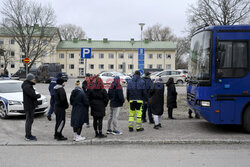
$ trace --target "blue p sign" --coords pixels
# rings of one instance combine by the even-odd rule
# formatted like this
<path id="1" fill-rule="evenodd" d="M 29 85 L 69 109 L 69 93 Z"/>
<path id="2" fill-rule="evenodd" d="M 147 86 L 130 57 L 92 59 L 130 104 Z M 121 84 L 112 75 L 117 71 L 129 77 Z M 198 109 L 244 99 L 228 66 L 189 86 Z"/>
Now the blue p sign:
<path id="1" fill-rule="evenodd" d="M 81 48 L 81 58 L 83 58 L 90 59 L 91 57 L 91 48 Z"/>

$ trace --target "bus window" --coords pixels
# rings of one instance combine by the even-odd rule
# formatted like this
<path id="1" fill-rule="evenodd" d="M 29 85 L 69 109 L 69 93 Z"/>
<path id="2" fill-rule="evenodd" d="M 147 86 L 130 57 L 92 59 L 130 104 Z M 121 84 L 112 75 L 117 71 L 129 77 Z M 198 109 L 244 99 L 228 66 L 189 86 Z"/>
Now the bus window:
<path id="1" fill-rule="evenodd" d="M 217 51 L 216 65 L 217 67 L 217 75 L 216 73 L 217 78 L 226 78 L 243 77 L 247 75 L 248 69 L 248 60 L 247 55 L 248 57 L 247 50 L 247 42 L 229 41 L 220 41 L 218 42 Z"/>

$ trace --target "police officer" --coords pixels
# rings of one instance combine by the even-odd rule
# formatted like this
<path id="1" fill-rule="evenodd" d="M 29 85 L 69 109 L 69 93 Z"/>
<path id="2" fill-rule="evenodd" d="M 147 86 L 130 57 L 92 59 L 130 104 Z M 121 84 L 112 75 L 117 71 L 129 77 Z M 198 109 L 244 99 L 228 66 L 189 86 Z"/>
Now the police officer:
<path id="1" fill-rule="evenodd" d="M 140 75 L 140 71 L 136 70 L 134 75 L 132 79 L 128 82 L 127 91 L 127 99 L 129 103 L 129 123 L 128 127 L 130 132 L 134 131 L 133 130 L 134 118 L 136 112 L 137 119 L 136 120 L 136 130 L 139 131 L 143 131 L 144 129 L 142 126 L 142 110 L 143 102 L 146 98 L 146 94 L 145 83 L 143 79 L 141 79 Z"/>

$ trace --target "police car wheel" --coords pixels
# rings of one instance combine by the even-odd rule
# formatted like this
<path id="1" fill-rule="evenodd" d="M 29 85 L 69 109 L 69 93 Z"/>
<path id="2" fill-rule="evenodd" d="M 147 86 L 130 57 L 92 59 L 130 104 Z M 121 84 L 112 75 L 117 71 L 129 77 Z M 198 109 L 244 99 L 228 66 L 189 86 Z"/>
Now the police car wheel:
<path id="1" fill-rule="evenodd" d="M 250 133 L 250 106 L 248 106 L 245 111 L 243 117 L 243 126 L 244 130 L 248 133 Z"/>
<path id="2" fill-rule="evenodd" d="M 7 118 L 9 116 L 7 116 L 5 107 L 3 103 L 1 101 L 0 104 L 0 117 L 3 119 Z"/>

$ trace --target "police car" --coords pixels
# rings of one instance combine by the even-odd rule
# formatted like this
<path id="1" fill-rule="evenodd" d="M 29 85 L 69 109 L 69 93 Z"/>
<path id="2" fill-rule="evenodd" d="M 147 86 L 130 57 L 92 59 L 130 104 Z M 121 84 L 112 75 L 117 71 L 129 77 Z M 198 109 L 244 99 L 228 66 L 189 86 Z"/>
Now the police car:
<path id="1" fill-rule="evenodd" d="M 21 81 L 13 80 L 9 80 L 3 79 L 5 80 L 0 80 L 0 117 L 3 118 L 7 118 L 8 116 L 12 116 L 25 115 L 25 113 L 23 103 L 23 92 L 21 86 L 23 82 Z M 41 95 L 41 98 L 38 99 L 38 106 L 35 110 L 35 114 L 41 113 L 45 113 L 47 110 L 49 104 L 45 96 Z"/>

